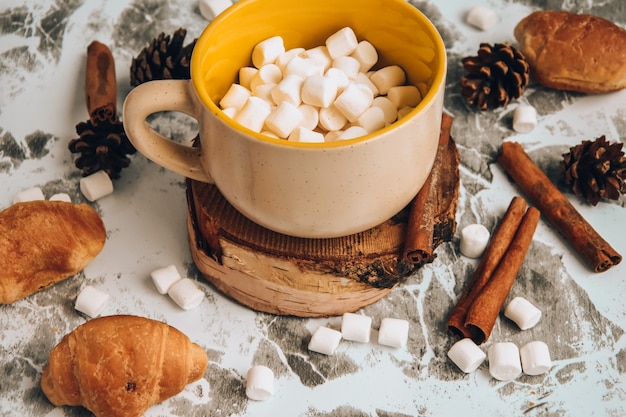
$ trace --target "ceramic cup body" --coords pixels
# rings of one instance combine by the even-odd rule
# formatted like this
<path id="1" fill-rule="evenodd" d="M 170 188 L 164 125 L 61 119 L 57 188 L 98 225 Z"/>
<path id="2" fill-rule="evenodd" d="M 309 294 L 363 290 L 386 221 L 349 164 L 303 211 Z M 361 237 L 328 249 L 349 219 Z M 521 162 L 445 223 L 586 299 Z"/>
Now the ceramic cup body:
<path id="1" fill-rule="evenodd" d="M 363 231 L 386 221 L 405 207 L 419 191 L 430 173 L 436 154 L 442 113 L 446 63 L 445 47 L 436 29 L 424 15 L 404 0 L 312 0 L 241 0 L 212 21 L 199 38 L 194 49 L 191 65 L 191 80 L 155 81 L 142 84 L 131 91 L 124 102 L 124 124 L 129 138 L 139 151 L 151 160 L 190 178 L 215 184 L 223 195 L 239 212 L 260 225 L 280 233 L 304 238 L 326 238 L 343 236 Z M 216 104 L 234 82 L 241 67 L 250 66 L 252 49 L 260 41 L 278 35 L 283 36 L 285 48 L 321 46 L 329 35 L 346 26 L 354 30 L 359 40 L 367 40 L 375 46 L 379 54 L 379 61 L 375 68 L 393 64 L 401 66 L 407 74 L 407 83 L 420 87 L 424 99 L 409 115 L 377 132 L 357 139 L 319 144 L 289 142 L 264 136 L 240 126 L 222 112 Z M 149 114 L 166 110 L 180 111 L 195 117 L 199 122 L 200 148 L 193 148 L 181 145 L 162 137 L 150 129 L 145 120 Z"/>

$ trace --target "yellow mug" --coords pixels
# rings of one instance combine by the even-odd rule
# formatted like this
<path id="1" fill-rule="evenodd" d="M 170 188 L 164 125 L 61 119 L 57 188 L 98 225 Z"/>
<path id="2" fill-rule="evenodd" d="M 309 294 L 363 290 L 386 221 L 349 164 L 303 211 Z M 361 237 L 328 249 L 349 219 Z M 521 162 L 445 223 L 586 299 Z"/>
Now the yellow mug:
<path id="1" fill-rule="evenodd" d="M 149 81 L 131 90 L 124 102 L 123 121 L 128 137 L 140 153 L 162 166 L 192 179 L 215 184 L 226 199 L 241 213 L 258 224 L 276 232 L 303 238 L 333 238 L 361 232 L 384 222 L 403 209 L 421 189 L 431 170 L 436 154 L 441 121 L 447 64 L 445 46 L 436 28 L 419 10 L 404 0 L 241 0 L 223 12 L 205 28 L 195 45 L 191 61 L 191 80 Z M 373 133 L 356 139 L 324 143 L 296 143 L 259 134 L 238 124 L 221 111 L 217 103 L 237 78 L 239 68 L 251 65 L 252 48 L 259 42 L 277 35 L 283 37 L 286 49 L 298 47 L 309 48 L 324 45 L 326 38 L 343 27 L 351 27 L 359 40 L 367 40 L 378 50 L 379 60 L 375 68 L 393 64 L 402 67 L 407 75 L 407 84 L 420 86 L 423 98 L 419 105 L 400 120 Z M 161 111 L 184 112 L 198 120 L 200 145 L 196 148 L 177 143 L 158 134 L 145 121 L 149 115 Z"/>

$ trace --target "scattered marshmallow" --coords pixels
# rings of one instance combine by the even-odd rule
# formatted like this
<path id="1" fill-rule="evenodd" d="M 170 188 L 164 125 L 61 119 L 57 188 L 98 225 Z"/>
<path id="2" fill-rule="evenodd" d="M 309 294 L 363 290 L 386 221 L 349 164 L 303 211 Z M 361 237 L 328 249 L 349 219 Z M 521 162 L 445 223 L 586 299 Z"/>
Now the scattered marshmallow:
<path id="1" fill-rule="evenodd" d="M 174 265 L 168 265 L 168 266 L 157 269 L 151 272 L 151 277 L 155 286 L 160 294 L 167 294 L 172 285 L 182 279 L 177 269 Z"/>
<path id="2" fill-rule="evenodd" d="M 230 0 L 199 0 L 198 3 L 199 10 L 202 16 L 207 20 L 212 20 L 229 7 L 233 4 Z"/>
<path id="3" fill-rule="evenodd" d="M 422 98 L 419 90 L 415 86 L 411 85 L 402 85 L 400 86 L 394 86 L 388 89 L 387 95 L 388 99 L 399 109 L 405 107 L 414 107 L 418 105 Z"/>
<path id="4" fill-rule="evenodd" d="M 70 196 L 66 193 L 56 193 L 49 198 L 50 201 L 61 201 L 71 203 L 72 201 Z"/>
<path id="5" fill-rule="evenodd" d="M 325 43 L 329 54 L 333 59 L 339 56 L 350 55 L 358 48 L 358 40 L 353 30 L 349 27 L 344 27 L 327 38 Z"/>
<path id="6" fill-rule="evenodd" d="M 45 197 L 42 191 L 39 187 L 33 187 L 22 191 L 14 196 L 13 202 L 16 203 L 32 201 L 45 200 Z"/>
<path id="7" fill-rule="evenodd" d="M 489 29 L 495 25 L 498 19 L 496 13 L 492 10 L 484 6 L 476 5 L 467 13 L 466 19 L 467 23 L 472 25 L 479 29 L 485 31 Z"/>
<path id="8" fill-rule="evenodd" d="M 113 184 L 108 174 L 105 171 L 101 170 L 80 179 L 80 189 L 83 195 L 90 201 L 95 201 L 113 192 Z"/>
<path id="9" fill-rule="evenodd" d="M 533 341 L 526 344 L 520 348 L 520 355 L 523 372 L 528 375 L 538 375 L 543 374 L 549 371 L 552 365 L 549 349 L 546 343 L 539 341 Z"/>
<path id="10" fill-rule="evenodd" d="M 378 60 L 378 53 L 374 46 L 369 42 L 364 40 L 359 42 L 356 48 L 350 56 L 356 59 L 360 64 L 360 72 L 364 73 L 368 71 L 375 65 Z"/>
<path id="11" fill-rule="evenodd" d="M 520 355 L 517 345 L 511 342 L 498 342 L 491 345 L 488 349 L 489 371 L 492 377 L 501 381 L 511 381 L 521 375 L 522 371 Z"/>
<path id="12" fill-rule="evenodd" d="M 394 318 L 383 318 L 379 329 L 378 340 L 379 344 L 396 348 L 401 348 L 407 345 L 409 324 L 406 320 Z"/>
<path id="13" fill-rule="evenodd" d="M 168 291 L 168 294 L 176 304 L 184 310 L 190 310 L 199 306 L 204 298 L 204 292 L 198 288 L 192 280 L 188 278 L 183 278 L 171 285 Z"/>
<path id="14" fill-rule="evenodd" d="M 320 143 L 324 143 L 324 135 L 321 133 L 299 126 L 292 131 L 288 138 L 289 141 L 299 142 Z"/>
<path id="15" fill-rule="evenodd" d="M 275 36 L 264 40 L 255 45 L 252 52 L 252 62 L 255 67 L 259 69 L 268 64 L 273 64 L 277 58 L 279 56 L 285 52 L 284 42 L 282 36 Z"/>
<path id="16" fill-rule="evenodd" d="M 537 125 L 537 113 L 535 108 L 531 105 L 519 104 L 515 109 L 513 115 L 513 129 L 518 132 L 523 133 L 528 133 L 535 129 Z"/>
<path id="17" fill-rule="evenodd" d="M 226 93 L 219 102 L 220 107 L 224 109 L 229 108 L 233 108 L 239 110 L 244 106 L 248 99 L 251 95 L 251 91 L 247 88 L 240 84 L 233 83 L 229 88 Z"/>
<path id="18" fill-rule="evenodd" d="M 509 302 L 504 311 L 504 315 L 516 323 L 521 330 L 527 330 L 535 326 L 539 321 L 543 313 L 527 299 L 518 296 L 514 298 Z"/>
<path id="19" fill-rule="evenodd" d="M 378 89 L 379 93 L 384 95 L 387 94 L 391 87 L 404 85 L 406 81 L 406 76 L 403 69 L 396 65 L 391 65 L 382 68 L 376 71 L 370 76 L 370 80 L 375 84 Z"/>
<path id="20" fill-rule="evenodd" d="M 295 128 L 299 126 L 303 118 L 303 115 L 297 107 L 287 102 L 283 102 L 277 106 L 267 118 L 265 124 L 269 130 L 281 138 L 287 138 Z"/>
<path id="21" fill-rule="evenodd" d="M 344 339 L 364 343 L 368 343 L 370 340 L 372 318 L 361 314 L 349 313 L 344 313 L 342 319 L 341 332 Z"/>
<path id="22" fill-rule="evenodd" d="M 484 361 L 487 355 L 475 344 L 471 338 L 463 338 L 452 345 L 448 352 L 448 356 L 463 372 L 468 373 L 474 372 Z"/>
<path id="23" fill-rule="evenodd" d="M 460 250 L 463 255 L 470 258 L 478 258 L 482 256 L 488 244 L 490 237 L 490 232 L 486 227 L 480 224 L 471 224 L 464 227 L 461 232 L 460 246 Z"/>
<path id="24" fill-rule="evenodd" d="M 327 355 L 333 355 L 340 342 L 342 337 L 342 333 L 336 330 L 323 326 L 319 326 L 314 332 L 308 345 L 309 350 Z"/>
<path id="25" fill-rule="evenodd" d="M 108 294 L 89 285 L 84 287 L 78 295 L 75 302 L 75 309 L 80 312 L 83 313 L 92 318 L 99 316 L 104 309 L 109 298 Z"/>
<path id="26" fill-rule="evenodd" d="M 247 373 L 246 382 L 246 394 L 248 398 L 258 401 L 264 401 L 270 399 L 274 393 L 274 373 L 270 368 L 261 365 L 257 365 L 250 368 Z"/>
<path id="27" fill-rule="evenodd" d="M 271 107 L 266 101 L 258 97 L 252 96 L 247 100 L 245 105 L 238 111 L 234 118 L 234 120 L 243 126 L 256 132 L 260 132 L 264 125 L 266 118 L 271 114 Z"/>

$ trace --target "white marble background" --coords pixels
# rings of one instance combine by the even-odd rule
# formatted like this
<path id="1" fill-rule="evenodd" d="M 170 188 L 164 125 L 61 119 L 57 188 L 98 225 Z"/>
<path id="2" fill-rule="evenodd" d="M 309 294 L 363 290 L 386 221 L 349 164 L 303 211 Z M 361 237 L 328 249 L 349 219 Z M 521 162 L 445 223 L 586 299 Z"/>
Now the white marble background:
<path id="1" fill-rule="evenodd" d="M 311 333 L 319 324 L 337 326 L 340 319 L 302 319 L 257 313 L 231 302 L 201 279 L 189 255 L 185 225 L 186 209 L 184 179 L 136 155 L 115 186 L 115 193 L 92 204 L 106 223 L 108 239 L 103 252 L 80 274 L 48 290 L 0 308 L 0 416 L 90 416 L 82 407 L 55 408 L 42 393 L 38 382 L 51 348 L 66 334 L 88 319 L 73 310 L 75 296 L 86 285 L 94 285 L 112 296 L 103 314 L 135 314 L 161 320 L 178 328 L 206 349 L 211 361 L 205 377 L 174 398 L 150 408 L 146 416 L 318 416 L 351 417 L 448 416 L 462 412 L 468 416 L 622 416 L 626 414 L 626 339 L 626 282 L 623 263 L 603 274 L 592 274 L 549 225 L 542 221 L 511 294 L 530 298 L 543 312 L 543 319 L 534 329 L 523 332 L 501 317 L 487 345 L 496 341 L 513 341 L 520 346 L 530 340 L 544 340 L 550 347 L 554 365 L 548 374 L 504 383 L 489 377 L 487 362 L 471 375 L 461 374 L 445 356 L 454 340 L 445 332 L 445 319 L 477 263 L 459 255 L 457 240 L 439 247 L 436 261 L 417 272 L 385 298 L 362 311 L 374 319 L 372 344 L 342 343 L 334 356 L 318 355 L 305 349 Z M 130 87 L 128 80 L 130 61 L 152 37 L 186 27 L 189 41 L 198 35 L 206 24 L 192 0 L 120 0 L 101 2 L 74 0 L 3 0 L 0 8 L 0 210 L 11 204 L 14 194 L 37 185 L 48 195 L 66 191 L 79 202 L 78 173 L 66 143 L 76 135 L 74 126 L 87 118 L 83 97 L 85 49 L 93 39 L 110 45 L 117 63 L 119 108 Z M 519 141 L 557 184 L 559 158 L 569 147 L 604 134 L 612 141 L 623 141 L 626 130 L 626 91 L 594 97 L 551 91 L 532 84 L 520 99 L 537 107 L 540 125 L 530 134 L 516 134 L 510 127 L 515 102 L 506 108 L 481 113 L 465 105 L 459 91 L 462 57 L 474 54 L 480 42 L 515 42 L 511 30 L 522 17 L 539 7 L 597 14 L 626 27 L 626 9 L 623 0 L 589 1 L 434 1 L 412 2 L 434 21 L 448 46 L 449 70 L 445 107 L 455 118 L 452 134 L 462 155 L 462 187 L 458 215 L 459 227 L 477 221 L 493 228 L 513 196 L 519 192 L 493 160 L 503 139 Z M 195 280 L 207 296 L 200 308 L 184 312 L 154 290 L 148 273 L 170 263 Z M 621 254 L 626 254 L 625 199 L 592 207 L 567 194 L 583 215 Z M 254 364 L 265 364 L 276 372 L 276 395 L 267 402 L 249 402 L 244 393 L 245 373 Z M 392 349 L 375 344 L 377 327 L 383 317 L 405 318 L 410 321 L 410 339 L 406 349 Z M 464 23 L 464 14 L 473 3 L 492 7 L 500 17 L 497 26 L 482 33 Z M 194 121 L 163 113 L 153 123 L 179 141 L 193 137 Z"/>

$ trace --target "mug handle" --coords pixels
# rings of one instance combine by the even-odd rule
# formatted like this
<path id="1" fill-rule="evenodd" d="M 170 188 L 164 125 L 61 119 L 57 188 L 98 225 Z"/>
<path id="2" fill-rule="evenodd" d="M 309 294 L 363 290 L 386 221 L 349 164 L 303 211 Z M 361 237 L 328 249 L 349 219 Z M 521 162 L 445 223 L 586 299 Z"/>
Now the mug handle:
<path id="1" fill-rule="evenodd" d="M 162 111 L 177 111 L 188 115 L 199 121 L 198 107 L 194 98 L 192 80 L 153 80 L 139 85 L 133 88 L 124 100 L 122 115 L 124 128 L 129 139 L 138 151 L 152 161 L 172 171 L 194 180 L 210 183 L 214 183 L 213 179 L 205 171 L 202 164 L 202 152 L 200 148 L 183 145 L 165 137 L 152 129 L 146 121 L 147 117 L 154 113 Z"/>

